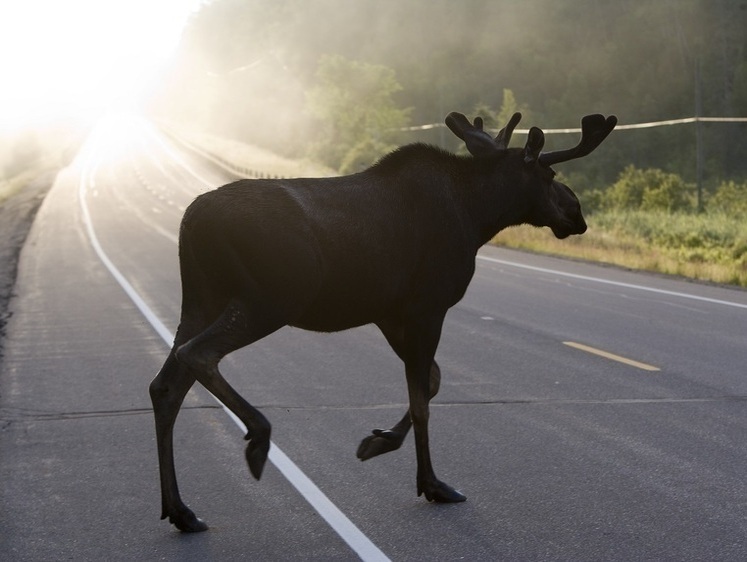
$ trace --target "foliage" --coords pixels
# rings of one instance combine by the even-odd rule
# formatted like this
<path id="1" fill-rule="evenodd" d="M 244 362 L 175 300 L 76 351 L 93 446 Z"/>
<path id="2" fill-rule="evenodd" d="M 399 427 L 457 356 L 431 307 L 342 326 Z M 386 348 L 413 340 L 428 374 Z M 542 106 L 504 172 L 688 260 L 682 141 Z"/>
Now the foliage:
<path id="1" fill-rule="evenodd" d="M 393 97 L 401 88 L 393 70 L 384 66 L 348 60 L 338 54 L 321 57 L 317 73 L 317 83 L 308 96 L 308 108 L 317 121 L 317 141 L 314 153 L 325 164 L 342 171 L 356 171 L 371 164 L 381 156 L 397 146 L 393 141 L 399 129 L 407 125 L 409 111 L 398 108 Z"/>
<path id="2" fill-rule="evenodd" d="M 475 105 L 471 115 L 479 116 L 483 117 L 485 129 L 491 129 L 498 130 L 504 127 L 515 112 L 520 112 L 524 121 L 531 121 L 531 113 L 527 104 L 520 104 L 516 98 L 514 93 L 511 89 L 505 88 L 503 90 L 502 104 L 498 110 L 494 110 L 487 103 L 481 102 Z"/>
<path id="3" fill-rule="evenodd" d="M 588 217 L 589 230 L 582 236 L 559 241 L 544 229 L 525 227 L 508 229 L 497 236 L 495 242 L 506 246 L 618 265 L 632 268 L 685 276 L 698 279 L 747 286 L 747 222 L 720 212 L 694 213 L 672 213 L 661 211 L 627 210 L 599 211 Z"/>
<path id="4" fill-rule="evenodd" d="M 679 175 L 652 168 L 641 170 L 629 165 L 621 173 L 618 179 L 606 192 L 602 206 L 608 209 L 640 209 L 669 212 L 692 209 L 691 195 L 695 187 L 685 183 Z"/>
<path id="5" fill-rule="evenodd" d="M 367 168 L 373 163 L 377 161 L 381 156 L 390 152 L 395 148 L 395 145 L 388 145 L 370 138 L 365 140 L 357 142 L 354 146 L 347 151 L 340 165 L 338 170 L 340 174 L 349 174 L 359 172 Z"/>
<path id="6" fill-rule="evenodd" d="M 728 282 L 735 282 L 740 276 L 747 278 L 747 225 L 742 221 L 735 220 L 730 216 L 720 212 L 713 212 L 706 214 L 674 214 L 648 211 L 650 212 L 620 212 L 595 215 L 594 222 L 599 228 L 609 232 L 623 232 L 633 234 L 644 242 L 646 247 L 663 252 L 682 263 L 727 264 L 733 267 L 734 272 Z"/>
<path id="7" fill-rule="evenodd" d="M 728 181 L 721 184 L 707 203 L 708 209 L 729 216 L 736 218 L 747 219 L 747 182 L 739 183 L 732 181 Z"/>
<path id="8" fill-rule="evenodd" d="M 391 69 L 402 88 L 392 98 L 397 108 L 413 108 L 409 116 L 415 124 L 440 123 L 450 110 L 468 112 L 479 104 L 503 122 L 510 92 L 518 108 L 531 107 L 521 126 L 576 127 L 581 116 L 589 112 L 616 113 L 623 124 L 690 116 L 695 112 L 695 67 L 699 60 L 703 116 L 744 116 L 747 109 L 747 31 L 743 3 L 729 0 L 577 0 L 573 2 L 470 0 L 458 3 L 448 0 L 314 0 L 216 0 L 203 4 L 186 31 L 175 63 L 152 107 L 160 115 L 191 125 L 196 119 L 212 132 L 228 135 L 292 155 L 307 154 L 310 143 L 320 140 L 319 121 L 306 111 L 307 92 L 319 86 L 317 71 L 323 58 L 329 56 Z M 565 164 L 562 172 L 581 179 L 584 190 L 610 185 L 627 164 L 679 174 L 687 183 L 695 180 L 695 125 L 679 125 L 665 128 L 618 131 L 591 158 Z M 747 124 L 702 123 L 706 190 L 713 190 L 724 180 L 744 181 L 747 176 Z M 430 129 L 408 133 L 401 142 L 427 141 L 455 150 L 460 144 L 447 131 Z M 348 146 L 393 143 L 393 139 L 366 137 L 365 126 Z M 570 135 L 547 135 L 548 151 L 574 142 Z M 667 206 L 670 198 L 666 193 L 650 194 L 652 205 Z"/>

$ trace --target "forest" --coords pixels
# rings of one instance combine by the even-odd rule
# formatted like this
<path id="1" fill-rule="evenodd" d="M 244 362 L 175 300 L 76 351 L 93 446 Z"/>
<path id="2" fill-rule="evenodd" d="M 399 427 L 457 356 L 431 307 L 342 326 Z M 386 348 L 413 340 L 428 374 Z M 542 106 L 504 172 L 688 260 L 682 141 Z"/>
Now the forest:
<path id="1" fill-rule="evenodd" d="M 396 145 L 419 140 L 457 150 L 460 142 L 441 126 L 421 129 L 422 125 L 441 124 L 449 111 L 483 115 L 497 129 L 514 109 L 523 111 L 522 128 L 536 125 L 544 129 L 577 127 L 581 116 L 594 112 L 618 115 L 621 125 L 693 117 L 743 117 L 747 115 L 747 0 L 353 0 L 212 0 L 194 14 L 184 34 L 177 57 L 152 98 L 150 112 L 163 119 L 268 148 L 287 156 L 314 158 L 346 173 L 367 165 Z M 566 165 L 562 171 L 580 192 L 610 186 L 629 165 L 641 169 L 653 168 L 679 175 L 692 192 L 696 176 L 696 135 L 701 134 L 702 181 L 707 194 L 728 180 L 742 182 L 747 178 L 747 122 L 674 125 L 616 132 L 593 157 Z M 548 135 L 548 148 L 576 143 L 577 134 Z"/>
<path id="2" fill-rule="evenodd" d="M 464 149 L 442 122 L 450 110 L 485 117 L 487 126 L 497 131 L 517 109 L 524 115 L 519 128 L 538 126 L 547 132 L 546 149 L 566 148 L 577 143 L 578 134 L 552 131 L 578 127 L 582 116 L 589 113 L 616 114 L 621 125 L 592 156 L 559 166 L 559 177 L 577 191 L 591 228 L 585 236 L 559 243 L 537 229 L 512 228 L 501 233 L 495 243 L 690 277 L 747 286 L 747 36 L 747 0 L 211 0 L 202 5 L 185 29 L 177 56 L 150 99 L 149 112 L 171 126 L 262 147 L 285 157 L 307 159 L 346 174 L 366 167 L 392 148 L 410 142 L 428 142 L 456 152 Z M 683 119 L 691 122 L 639 128 L 630 125 Z M 520 146 L 526 139 L 517 129 L 512 144 Z M 720 122 L 692 122 L 693 118 L 728 118 Z"/>

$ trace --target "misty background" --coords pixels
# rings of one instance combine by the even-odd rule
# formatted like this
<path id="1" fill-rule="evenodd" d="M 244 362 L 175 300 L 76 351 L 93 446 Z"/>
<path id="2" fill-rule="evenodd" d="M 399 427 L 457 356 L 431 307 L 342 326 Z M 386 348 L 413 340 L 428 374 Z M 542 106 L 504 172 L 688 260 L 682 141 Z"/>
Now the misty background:
<path id="1" fill-rule="evenodd" d="M 747 116 L 747 2 L 743 0 L 459 0 L 314 0 L 217 0 L 203 5 L 187 24 L 176 58 L 150 100 L 149 112 L 158 118 L 269 148 L 286 156 L 315 158 L 342 172 L 356 171 L 400 143 L 423 141 L 458 150 L 460 142 L 443 126 L 405 132 L 401 129 L 439 123 L 453 110 L 486 116 L 489 125 L 498 129 L 515 109 L 525 113 L 520 127 L 562 128 L 578 127 L 581 116 L 590 113 L 617 114 L 621 123 L 636 123 L 698 116 Z M 704 186 L 711 189 L 727 179 L 747 179 L 745 123 L 700 123 L 618 132 L 591 158 L 567 164 L 562 171 L 579 191 L 611 183 L 627 165 L 661 168 L 694 182 L 696 128 L 702 127 Z M 575 144 L 579 135 L 548 135 L 548 149 Z M 517 135 L 514 144 L 521 144 L 525 137 Z"/>
<path id="2" fill-rule="evenodd" d="M 24 102 L 37 100 L 41 112 L 50 114 L 63 102 L 92 106 L 88 119 L 58 117 L 19 129 L 0 126 L 0 180 L 8 181 L 46 159 L 51 167 L 64 165 L 75 153 L 99 109 L 114 110 L 138 89 L 139 109 L 171 130 L 203 133 L 268 149 L 282 156 L 321 163 L 340 173 L 358 172 L 398 145 L 422 141 L 463 152 L 462 143 L 442 125 L 450 110 L 484 117 L 489 128 L 497 131 L 517 109 L 525 115 L 519 129 L 538 126 L 547 131 L 547 151 L 576 144 L 579 133 L 557 134 L 551 130 L 578 127 L 582 116 L 594 112 L 618 115 L 621 125 L 700 117 L 741 118 L 743 122 L 701 122 L 628 130 L 620 126 L 592 157 L 565 163 L 558 171 L 581 197 L 586 211 L 608 208 L 653 208 L 672 212 L 716 209 L 747 216 L 747 106 L 747 0 L 211 0 L 164 0 L 135 6 L 127 18 L 88 21 L 95 4 L 80 1 L 70 8 L 56 35 L 35 35 L 36 13 L 30 10 L 23 22 L 4 21 L 6 32 L 17 31 L 4 60 L 9 64 L 5 91 L 17 94 L 0 96 L 5 117 L 22 117 Z M 92 89 L 73 96 L 80 81 Z M 519 146 L 526 138 L 517 130 L 513 144 Z M 165 56 L 166 43 L 177 46 Z M 10 190 L 0 186 L 0 199 Z M 90 50 L 99 43 L 100 54 Z"/>

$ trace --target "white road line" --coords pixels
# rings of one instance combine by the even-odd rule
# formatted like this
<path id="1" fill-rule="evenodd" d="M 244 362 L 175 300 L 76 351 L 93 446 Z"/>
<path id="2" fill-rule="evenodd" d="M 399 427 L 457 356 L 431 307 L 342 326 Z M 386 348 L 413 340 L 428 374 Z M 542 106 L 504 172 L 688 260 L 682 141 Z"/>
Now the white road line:
<path id="1" fill-rule="evenodd" d="M 88 182 L 92 180 L 94 168 L 86 166 L 83 171 L 79 188 L 79 194 L 84 224 L 91 244 L 99 258 L 132 301 L 164 341 L 170 346 L 173 341 L 173 335 L 149 307 L 131 285 L 119 271 L 103 250 L 95 233 L 86 200 Z"/>
<path id="2" fill-rule="evenodd" d="M 609 280 L 590 276 L 579 275 L 556 270 L 533 266 L 486 256 L 478 255 L 477 259 L 493 263 L 544 273 L 586 281 L 643 291 L 693 300 L 728 306 L 736 308 L 747 309 L 747 304 L 745 304 L 700 296 L 691 294 L 665 290 L 656 288 L 633 284 Z"/>
<path id="3" fill-rule="evenodd" d="M 364 561 L 378 562 L 389 561 L 388 557 L 360 530 L 350 520 L 298 467 L 273 441 L 269 453 L 270 461 L 354 552 Z M 89 182 L 93 182 L 93 174 L 96 168 L 88 162 L 84 166 L 79 187 L 79 196 L 84 224 L 91 244 L 99 258 L 138 309 L 153 327 L 169 348 L 173 345 L 174 336 L 160 319 L 156 315 L 109 258 L 100 244 L 94 229 L 86 199 Z M 247 428 L 236 416 L 214 397 L 220 403 L 224 410 L 245 434 Z"/>
<path id="4" fill-rule="evenodd" d="M 213 185 L 213 183 L 196 172 L 184 161 L 182 157 L 178 154 L 169 146 L 165 143 L 161 135 L 160 135 L 148 124 L 144 124 L 147 129 L 149 134 L 160 144 L 162 148 L 170 157 L 187 171 L 200 182 L 207 187 Z"/>

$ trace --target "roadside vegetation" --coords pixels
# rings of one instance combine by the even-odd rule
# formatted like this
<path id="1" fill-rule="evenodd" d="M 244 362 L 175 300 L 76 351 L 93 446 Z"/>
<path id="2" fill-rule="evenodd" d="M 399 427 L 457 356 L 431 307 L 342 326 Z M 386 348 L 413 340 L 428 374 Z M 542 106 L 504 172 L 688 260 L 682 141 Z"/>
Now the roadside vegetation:
<path id="1" fill-rule="evenodd" d="M 747 182 L 738 184 L 732 181 L 722 183 L 706 201 L 702 212 L 696 208 L 693 186 L 686 183 L 677 175 L 655 169 L 639 170 L 629 165 L 621 174 L 617 182 L 608 188 L 579 194 L 590 228 L 584 235 L 561 241 L 553 238 L 543 231 L 529 227 L 511 228 L 499 234 L 494 241 L 497 245 L 617 265 L 630 268 L 683 276 L 695 279 L 747 287 Z"/>

